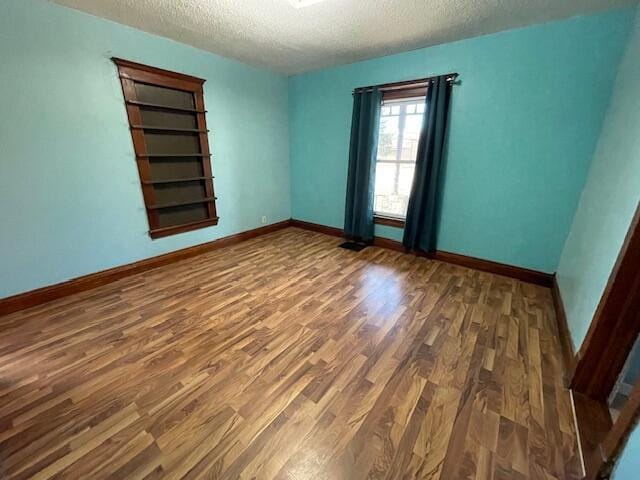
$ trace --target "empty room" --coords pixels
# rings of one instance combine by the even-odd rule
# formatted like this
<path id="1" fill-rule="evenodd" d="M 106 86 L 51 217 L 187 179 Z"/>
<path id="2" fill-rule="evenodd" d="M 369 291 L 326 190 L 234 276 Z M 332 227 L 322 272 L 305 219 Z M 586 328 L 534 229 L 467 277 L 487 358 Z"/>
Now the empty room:
<path id="1" fill-rule="evenodd" d="M 640 476 L 640 7 L 635 0 L 0 0 L 0 479 L 475 480 L 637 480 Z"/>

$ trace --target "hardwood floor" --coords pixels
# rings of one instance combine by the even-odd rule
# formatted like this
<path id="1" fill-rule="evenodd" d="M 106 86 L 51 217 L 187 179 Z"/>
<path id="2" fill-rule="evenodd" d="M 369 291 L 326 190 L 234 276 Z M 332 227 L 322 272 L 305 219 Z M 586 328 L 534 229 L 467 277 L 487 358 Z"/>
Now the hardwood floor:
<path id="1" fill-rule="evenodd" d="M 0 319 L 0 447 L 2 478 L 137 479 L 169 478 L 288 479 L 578 479 L 581 473 L 568 390 L 562 387 L 562 359 L 549 289 L 494 275 L 374 247 L 358 253 L 337 248 L 340 239 L 289 228 Z"/>

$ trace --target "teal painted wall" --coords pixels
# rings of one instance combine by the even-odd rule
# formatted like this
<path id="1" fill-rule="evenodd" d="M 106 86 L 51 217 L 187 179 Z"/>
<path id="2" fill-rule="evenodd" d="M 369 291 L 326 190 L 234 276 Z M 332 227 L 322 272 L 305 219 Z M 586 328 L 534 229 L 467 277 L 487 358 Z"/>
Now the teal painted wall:
<path id="1" fill-rule="evenodd" d="M 555 270 L 593 155 L 593 162 L 557 271 L 575 346 L 580 345 L 627 230 L 640 194 L 640 38 L 638 17 L 615 83 L 615 90 L 594 156 L 594 149 L 610 97 L 615 72 L 633 21 L 633 11 L 628 9 L 496 34 L 287 78 L 40 0 L 0 3 L 0 146 L 0 200 L 1 250 L 0 298 L 260 226 L 262 214 L 271 223 L 293 217 L 333 226 L 342 227 L 352 89 L 359 86 L 458 71 L 464 83 L 455 90 L 439 249 L 551 272 Z M 218 226 L 154 241 L 147 236 L 147 224 L 120 87 L 110 56 L 121 57 L 206 78 L 205 91 L 221 221 Z M 616 471 L 616 480 L 634 479 L 640 467 L 640 430 L 634 431 Z M 379 226 L 377 235 L 400 240 L 402 230 Z"/>
<path id="2" fill-rule="evenodd" d="M 453 71 L 460 72 L 463 84 L 456 87 L 439 245 L 441 249 L 545 271 L 554 271 L 583 183 L 608 101 L 616 67 L 631 26 L 633 10 L 621 10 L 492 35 L 287 78 L 41 0 L 0 3 L 0 103 L 7 114 L 0 115 L 1 166 L 0 204 L 13 206 L 0 209 L 0 251 L 11 253 L 3 257 L 0 298 L 203 242 L 259 226 L 262 214 L 272 223 L 292 217 L 342 227 L 352 89 L 359 86 Z M 153 241 L 147 235 L 147 223 L 120 88 L 111 55 L 206 78 L 205 91 L 220 221 L 218 226 Z M 379 226 L 376 234 L 400 240 L 402 230 Z"/>
<path id="3" fill-rule="evenodd" d="M 631 435 L 620 459 L 614 470 L 613 480 L 637 480 L 640 474 L 640 427 L 636 427 L 635 431 Z"/>
<path id="4" fill-rule="evenodd" d="M 570 330 L 575 347 L 581 345 L 629 227 L 640 198 L 640 17 L 636 17 L 635 25 L 625 54 L 619 68 L 613 94 L 590 170 L 560 262 L 557 275 Z"/>
<path id="5" fill-rule="evenodd" d="M 287 78 L 40 0 L 0 1 L 0 206 L 0 252 L 0 298 L 192 245 L 260 226 L 262 214 L 271 223 L 290 218 L 288 115 L 288 87 Z M 147 235 L 148 228 L 120 85 L 110 56 L 116 56 L 205 78 L 205 95 L 220 220 L 218 226 L 153 241 Z"/>
<path id="6" fill-rule="evenodd" d="M 452 72 L 460 72 L 462 85 L 455 87 L 441 223 L 438 241 L 439 249 L 548 272 L 555 271 L 582 190 L 609 99 L 614 78 L 633 19 L 633 10 L 625 9 L 486 36 L 290 77 L 290 132 L 292 209 L 294 218 L 337 227 L 343 227 L 344 205 L 352 101 L 351 90 L 356 87 Z M 388 227 L 377 231 L 378 235 L 399 239 L 402 231 Z"/>
<path id="7" fill-rule="evenodd" d="M 631 37 L 619 68 L 610 104 L 588 176 L 562 256 L 558 270 L 558 281 L 566 312 L 572 339 L 576 348 L 581 345 L 630 225 L 635 211 L 640 201 L 640 9 L 636 17 Z M 628 480 L 637 479 L 640 471 L 640 428 L 636 428 L 629 440 L 613 476 L 614 480 Z"/>

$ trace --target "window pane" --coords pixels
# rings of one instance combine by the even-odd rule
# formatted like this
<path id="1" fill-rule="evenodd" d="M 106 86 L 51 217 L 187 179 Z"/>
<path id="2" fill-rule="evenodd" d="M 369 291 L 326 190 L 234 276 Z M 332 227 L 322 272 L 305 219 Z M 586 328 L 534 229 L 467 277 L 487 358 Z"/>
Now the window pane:
<path id="1" fill-rule="evenodd" d="M 411 136 L 418 136 L 422 127 L 423 115 L 419 114 L 412 114 L 406 116 L 405 120 L 404 135 L 406 136 L 410 135 Z"/>
<path id="2" fill-rule="evenodd" d="M 408 195 L 386 194 L 379 194 L 376 191 L 374 206 L 374 211 L 377 213 L 399 217 L 405 217 L 408 203 Z"/>
<path id="3" fill-rule="evenodd" d="M 418 143 L 422 124 L 423 115 L 417 114 L 413 115 L 407 115 L 405 119 L 405 123 L 403 135 L 403 142 L 400 157 L 402 160 L 411 161 L 416 161 Z"/>
<path id="4" fill-rule="evenodd" d="M 402 100 L 387 102 L 381 112 L 376 170 L 374 205 L 374 211 L 379 214 L 401 217 L 405 217 L 414 174 L 418 143 L 422 127 L 424 107 L 424 99 L 417 99 L 413 101 Z"/>
<path id="5" fill-rule="evenodd" d="M 413 179 L 414 176 L 415 164 L 411 164 L 407 165 L 405 164 L 400 166 L 399 172 L 398 185 L 398 194 L 407 197 L 407 202 L 409 197 Z"/>
<path id="6" fill-rule="evenodd" d="M 380 125 L 378 145 L 378 151 L 377 155 L 378 159 L 396 160 L 397 156 L 399 133 L 398 122 L 400 117 L 382 117 L 380 121 Z"/>
<path id="7" fill-rule="evenodd" d="M 397 165 L 390 163 L 377 163 L 376 166 L 375 189 L 376 199 L 378 195 L 391 195 L 394 191 L 394 181 Z"/>

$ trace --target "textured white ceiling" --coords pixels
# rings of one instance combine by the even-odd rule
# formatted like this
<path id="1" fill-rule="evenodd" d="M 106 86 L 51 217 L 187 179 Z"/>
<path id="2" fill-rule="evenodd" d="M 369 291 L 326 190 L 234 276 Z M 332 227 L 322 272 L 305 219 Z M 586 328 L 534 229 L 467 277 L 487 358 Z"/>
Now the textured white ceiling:
<path id="1" fill-rule="evenodd" d="M 294 7 L 290 0 L 52 0 L 57 3 L 255 65 L 287 74 L 291 74 L 437 44 L 595 11 L 636 3 L 632 0 L 326 0 L 301 8 Z"/>

